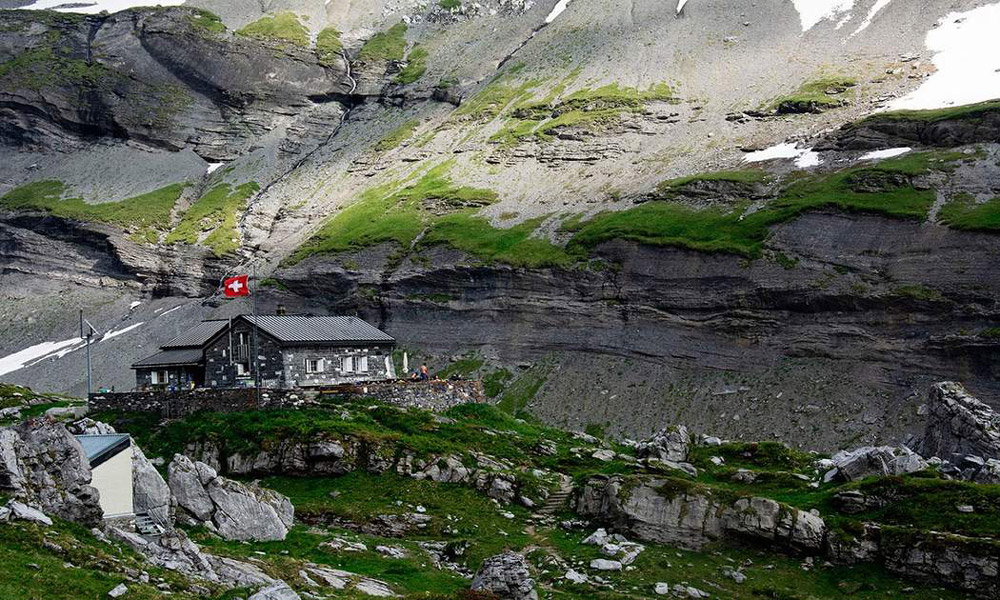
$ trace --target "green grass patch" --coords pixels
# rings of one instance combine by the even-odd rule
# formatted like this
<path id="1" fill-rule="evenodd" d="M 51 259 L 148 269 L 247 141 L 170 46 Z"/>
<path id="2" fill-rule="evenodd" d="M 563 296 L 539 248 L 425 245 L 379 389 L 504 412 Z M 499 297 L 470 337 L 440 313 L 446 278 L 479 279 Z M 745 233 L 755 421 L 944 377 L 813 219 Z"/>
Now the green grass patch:
<path id="1" fill-rule="evenodd" d="M 309 240 L 294 253 L 290 260 L 294 263 L 314 254 L 341 252 L 387 242 L 395 242 L 407 253 L 421 232 L 448 218 L 449 213 L 469 214 L 496 201 L 496 193 L 490 190 L 455 185 L 447 175 L 452 163 L 446 162 L 433 167 L 417 181 L 408 185 L 403 182 L 392 182 L 366 190 L 357 201 L 332 218 Z"/>
<path id="2" fill-rule="evenodd" d="M 248 182 L 233 189 L 228 183 L 220 184 L 210 189 L 195 201 L 182 216 L 180 221 L 166 237 L 166 243 L 200 244 L 211 249 L 218 257 L 236 251 L 240 245 L 240 235 L 238 229 L 238 216 L 245 210 L 248 198 L 260 189 L 256 182 Z"/>
<path id="3" fill-rule="evenodd" d="M 316 40 L 316 53 L 321 63 L 328 66 L 334 64 L 340 58 L 343 48 L 340 37 L 341 33 L 336 29 L 332 27 L 327 27 L 320 31 Z"/>
<path id="4" fill-rule="evenodd" d="M 300 47 L 308 47 L 310 42 L 308 29 L 302 24 L 294 13 L 289 11 L 284 11 L 271 15 L 267 15 L 247 25 L 236 32 L 239 35 L 261 40 L 285 43 Z"/>
<path id="5" fill-rule="evenodd" d="M 459 8 L 461 5 L 461 0 L 438 0 L 438 5 L 446 10 L 453 10 Z"/>
<path id="6" fill-rule="evenodd" d="M 116 202 L 109 202 L 98 204 L 88 204 L 80 198 L 63 198 L 69 191 L 61 181 L 47 180 L 27 184 L 9 192 L 0 198 L 0 207 L 17 210 L 39 210 L 61 217 L 80 221 L 104 223 L 131 230 L 136 241 L 158 242 L 160 232 L 169 229 L 172 210 L 187 184 L 173 184 L 141 195 Z"/>
<path id="7" fill-rule="evenodd" d="M 743 170 L 730 170 L 702 173 L 663 181 L 656 186 L 658 191 L 662 193 L 684 188 L 689 185 L 704 182 L 723 182 L 737 184 L 755 185 L 764 183 L 771 176 L 768 172 L 757 169 L 745 169 Z"/>
<path id="8" fill-rule="evenodd" d="M 440 378 L 446 379 L 452 376 L 458 376 L 464 379 L 471 377 L 475 372 L 482 368 L 485 363 L 484 359 L 473 355 L 461 358 L 451 363 L 437 373 Z"/>
<path id="9" fill-rule="evenodd" d="M 84 527 L 56 519 L 52 528 L 24 522 L 5 523 L 0 529 L 0 559 L 4 566 L 0 578 L 0 593 L 5 598 L 72 600 L 83 598 L 107 598 L 109 591 L 121 583 L 127 583 L 129 598 L 154 600 L 163 597 L 163 592 L 154 587 L 156 580 L 145 584 L 126 579 L 124 572 L 127 568 L 135 572 L 147 571 L 153 579 L 163 577 L 170 586 L 172 597 L 184 599 L 205 598 L 224 599 L 249 596 L 247 589 L 224 591 L 213 584 L 201 581 L 191 582 L 175 572 L 154 567 L 130 550 L 117 544 L 107 544 L 98 540 Z M 205 592 L 195 588 L 198 584 Z"/>
<path id="10" fill-rule="evenodd" d="M 394 78 L 395 83 L 404 85 L 413 83 L 420 79 L 426 71 L 428 54 L 427 50 L 420 46 L 415 46 L 408 54 L 406 58 L 407 64 Z"/>
<path id="11" fill-rule="evenodd" d="M 512 379 L 513 375 L 508 369 L 497 369 L 486 374 L 482 379 L 485 394 L 490 398 L 495 398 L 501 393 L 508 382 Z"/>
<path id="12" fill-rule="evenodd" d="M 507 386 L 503 391 L 498 407 L 511 414 L 517 415 L 525 411 L 539 390 L 549 378 L 553 369 L 551 362 L 547 359 L 543 359 L 535 364 L 525 371 L 517 375 Z"/>
<path id="13" fill-rule="evenodd" d="M 880 121 L 903 121 L 926 122 L 930 123 L 953 120 L 979 120 L 991 113 L 1000 112 L 1000 100 L 992 100 L 980 103 L 938 109 L 922 110 L 903 110 L 878 113 L 872 115 L 863 120 L 863 122 Z"/>
<path id="14" fill-rule="evenodd" d="M 198 8 L 194 8 L 192 14 L 188 16 L 188 21 L 192 27 L 203 32 L 211 34 L 221 34 L 226 32 L 227 28 L 218 16 L 210 11 Z"/>
<path id="15" fill-rule="evenodd" d="M 976 203 L 974 199 L 968 196 L 959 196 L 948 201 L 941 209 L 938 215 L 939 220 L 954 229 L 972 231 L 1000 231 L 1000 197 L 981 203 Z"/>
<path id="16" fill-rule="evenodd" d="M 996 340 L 1000 339 L 1000 327 L 991 327 L 981 330 L 978 335 L 983 338 L 992 340 Z"/>
<path id="17" fill-rule="evenodd" d="M 405 23 L 399 22 L 383 32 L 378 32 L 365 42 L 359 52 L 358 58 L 363 61 L 384 60 L 393 60 L 400 61 L 404 58 L 406 47 L 405 35 L 408 29 Z"/>
<path id="18" fill-rule="evenodd" d="M 1000 537 L 1000 485 L 988 485 L 959 481 L 949 481 L 934 477 L 904 476 L 873 479 L 845 486 L 845 489 L 856 489 L 883 500 L 886 504 L 883 508 L 852 517 L 859 520 L 872 520 L 881 523 L 924 530 L 940 531 L 964 535 L 996 538 Z M 973 506 L 974 512 L 964 513 L 957 510 L 957 506 Z"/>
<path id="19" fill-rule="evenodd" d="M 915 284 L 913 285 L 906 285 L 897 287 L 892 290 L 893 295 L 906 298 L 922 301 L 940 301 L 945 298 L 939 291 L 922 285 Z"/>
<path id="20" fill-rule="evenodd" d="M 379 152 L 383 152 L 391 150 L 397 147 L 405 141 L 411 138 L 420 124 L 419 119 L 412 119 L 405 122 L 391 131 L 384 137 L 376 143 L 374 149 Z"/>
<path id="21" fill-rule="evenodd" d="M 810 113 L 817 113 L 848 104 L 851 97 L 851 91 L 856 85 L 856 79 L 834 76 L 806 82 L 795 93 L 775 99 L 770 107 L 776 114 Z"/>

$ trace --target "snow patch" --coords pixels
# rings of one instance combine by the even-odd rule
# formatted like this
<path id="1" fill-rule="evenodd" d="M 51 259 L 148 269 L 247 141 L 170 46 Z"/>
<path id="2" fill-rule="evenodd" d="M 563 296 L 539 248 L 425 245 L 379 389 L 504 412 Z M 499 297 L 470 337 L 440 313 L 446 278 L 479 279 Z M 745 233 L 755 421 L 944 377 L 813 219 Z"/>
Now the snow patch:
<path id="1" fill-rule="evenodd" d="M 939 26 L 929 31 L 924 42 L 927 48 L 935 53 L 932 60 L 937 69 L 919 88 L 890 104 L 889 109 L 933 109 L 980 102 L 1000 98 L 1000 3 L 994 3 L 965 12 L 953 12 L 939 21 Z"/>
<path id="2" fill-rule="evenodd" d="M 908 147 L 897 148 L 887 149 L 869 152 L 861 156 L 859 160 L 874 160 L 891 158 L 905 154 L 911 151 L 912 149 Z"/>
<path id="3" fill-rule="evenodd" d="M 806 149 L 795 161 L 795 166 L 799 168 L 808 168 L 818 166 L 821 164 L 820 154 L 810 149 Z"/>
<path id="4" fill-rule="evenodd" d="M 569 3 L 569 0 L 558 0 L 557 4 L 553 8 L 550 13 L 546 16 L 545 21 L 546 24 L 552 23 L 567 7 Z"/>
<path id="5" fill-rule="evenodd" d="M 852 37 L 860 33 L 871 25 L 876 15 L 892 1 L 890 0 L 877 0 L 868 13 L 868 14 L 859 27 L 849 36 Z"/>
<path id="6" fill-rule="evenodd" d="M 226 163 L 220 162 L 218 163 L 208 163 L 206 170 L 206 174 L 210 174 L 212 173 L 220 167 Z"/>
<path id="7" fill-rule="evenodd" d="M 130 331 L 135 329 L 144 324 L 144 322 L 140 322 L 121 329 L 107 332 L 101 339 L 100 342 L 103 342 L 114 338 L 124 334 Z"/>
<path id="8" fill-rule="evenodd" d="M 680 14 L 686 4 L 688 0 L 678 0 L 678 1 L 676 9 L 676 14 Z"/>
<path id="9" fill-rule="evenodd" d="M 133 310 L 137 307 L 143 303 L 140 301 L 132 301 L 134 302 L 130 303 L 129 310 Z"/>
<path id="10" fill-rule="evenodd" d="M 749 153 L 744 156 L 744 162 L 753 163 L 779 159 L 795 159 L 795 166 L 801 168 L 805 168 L 817 166 L 821 163 L 820 155 L 811 148 L 799 148 L 797 144 L 793 143 L 782 143 L 766 149 Z"/>
<path id="11" fill-rule="evenodd" d="M 83 341 L 80 337 L 56 342 L 43 342 L 7 356 L 0 358 L 0 376 L 28 366 L 33 363 L 55 355 L 60 358 L 72 350 Z"/>
<path id="12" fill-rule="evenodd" d="M 849 11 L 853 8 L 854 0 L 793 0 L 794 5 L 799 14 L 803 32 L 807 31 L 823 20 L 832 19 L 844 13 Z"/>
<path id="13" fill-rule="evenodd" d="M 177 310 L 178 310 L 184 306 L 182 305 L 178 305 L 178 306 L 171 308 L 168 310 L 159 315 L 161 317 L 166 315 Z"/>
<path id="14" fill-rule="evenodd" d="M 140 0 L 101 0 L 82 6 L 72 6 L 77 3 L 72 0 L 38 0 L 32 4 L 17 8 L 25 10 L 41 10 L 48 9 L 60 12 L 70 12 L 88 14 L 95 14 L 105 11 L 112 13 L 118 12 L 129 8 L 147 6 L 177 6 L 183 4 L 185 0 L 149 0 L 145 2 Z"/>

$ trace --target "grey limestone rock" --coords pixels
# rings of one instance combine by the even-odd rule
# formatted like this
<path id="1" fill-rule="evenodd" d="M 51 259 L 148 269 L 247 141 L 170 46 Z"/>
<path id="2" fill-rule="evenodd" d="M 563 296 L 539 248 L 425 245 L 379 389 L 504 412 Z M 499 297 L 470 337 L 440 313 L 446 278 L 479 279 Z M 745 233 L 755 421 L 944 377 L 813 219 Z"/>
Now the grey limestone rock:
<path id="1" fill-rule="evenodd" d="M 527 562 L 523 555 L 513 552 L 507 552 L 487 558 L 484 563 L 473 579 L 471 587 L 472 590 L 489 592 L 505 600 L 537 600 L 538 596 L 535 586 L 535 582 L 529 571 Z"/>

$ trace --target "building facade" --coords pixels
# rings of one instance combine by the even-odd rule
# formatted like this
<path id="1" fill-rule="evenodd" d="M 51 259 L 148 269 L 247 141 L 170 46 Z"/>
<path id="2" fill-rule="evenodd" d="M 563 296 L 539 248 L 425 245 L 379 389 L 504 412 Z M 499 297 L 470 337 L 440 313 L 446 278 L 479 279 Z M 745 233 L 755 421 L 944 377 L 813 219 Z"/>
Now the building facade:
<path id="1" fill-rule="evenodd" d="M 99 501 L 105 519 L 127 518 L 133 516 L 133 466 L 130 435 L 125 434 L 102 434 L 98 435 L 80 435 L 76 436 L 82 447 L 90 464 L 92 476 L 91 485 L 99 491 Z"/>
<path id="2" fill-rule="evenodd" d="M 161 352 L 135 364 L 138 390 L 249 387 L 254 385 L 254 368 L 259 367 L 261 386 L 269 388 L 312 387 L 393 379 L 396 375 L 392 360 L 395 340 L 377 328 L 356 317 L 330 316 L 264 315 L 253 316 L 241 315 L 230 320 L 205 322 L 161 348 Z"/>

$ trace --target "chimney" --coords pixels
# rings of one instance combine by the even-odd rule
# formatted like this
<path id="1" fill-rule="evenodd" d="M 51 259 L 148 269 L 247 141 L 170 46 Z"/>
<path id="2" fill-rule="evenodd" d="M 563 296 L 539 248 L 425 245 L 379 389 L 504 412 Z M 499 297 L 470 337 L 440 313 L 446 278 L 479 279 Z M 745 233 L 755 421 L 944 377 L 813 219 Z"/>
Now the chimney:
<path id="1" fill-rule="evenodd" d="M 285 315 L 286 313 L 286 307 L 282 304 L 278 304 L 276 310 L 276 314 L 279 315 Z"/>

